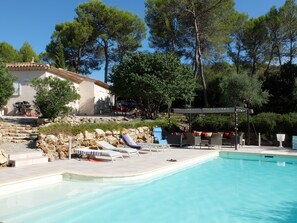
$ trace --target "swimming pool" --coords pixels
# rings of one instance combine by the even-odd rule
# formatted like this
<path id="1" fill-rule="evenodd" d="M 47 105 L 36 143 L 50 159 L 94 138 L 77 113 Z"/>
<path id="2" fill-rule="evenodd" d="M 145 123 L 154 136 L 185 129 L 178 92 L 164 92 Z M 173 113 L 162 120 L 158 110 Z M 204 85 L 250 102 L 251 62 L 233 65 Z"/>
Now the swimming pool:
<path id="1" fill-rule="evenodd" d="M 17 193 L 13 196 L 0 198 L 1 211 L 0 212 L 1 220 L 5 222 L 192 222 L 247 223 L 251 222 L 280 223 L 284 222 L 289 223 L 297 222 L 297 197 L 296 193 L 297 183 L 297 160 L 293 158 L 288 163 L 281 160 L 269 162 L 259 160 L 243 159 L 237 156 L 237 160 L 229 156 L 228 159 L 219 157 L 215 159 L 174 174 L 145 183 L 138 184 L 120 183 L 104 183 L 89 181 L 66 180 L 48 187 L 42 187 L 37 190 Z M 6 208 L 5 214 L 2 212 Z"/>

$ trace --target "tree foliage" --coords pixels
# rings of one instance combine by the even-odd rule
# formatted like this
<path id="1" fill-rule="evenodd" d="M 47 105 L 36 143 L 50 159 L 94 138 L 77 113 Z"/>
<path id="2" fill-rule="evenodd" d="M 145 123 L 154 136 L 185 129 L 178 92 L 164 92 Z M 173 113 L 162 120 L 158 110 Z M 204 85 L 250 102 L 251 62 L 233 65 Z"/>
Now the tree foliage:
<path id="1" fill-rule="evenodd" d="M 169 107 L 170 107 L 175 99 L 181 99 L 189 101 L 194 95 L 193 91 L 195 87 L 195 82 L 192 81 L 192 71 L 188 66 L 182 65 L 177 57 L 172 54 L 153 53 L 155 54 L 147 53 L 134 53 L 125 59 L 118 65 L 114 67 L 110 76 L 110 80 L 113 84 L 111 88 L 112 91 L 115 95 L 127 98 L 132 99 L 143 105 L 143 110 L 150 114 L 156 114 L 163 103 Z"/>
<path id="2" fill-rule="evenodd" d="M 267 91 L 263 91 L 261 87 L 262 87 L 262 83 L 256 77 L 245 74 L 233 74 L 225 77 L 220 84 L 222 92 L 222 104 L 228 106 L 242 106 L 247 103 L 249 107 L 259 107 L 268 102 L 269 93 Z"/>
<path id="3" fill-rule="evenodd" d="M 63 61 L 59 61 L 59 64 L 57 64 L 57 59 L 61 60 L 62 53 L 61 50 L 61 44 L 63 47 L 63 52 L 66 68 L 77 73 L 85 74 L 89 74 L 92 69 L 96 69 L 100 61 L 95 54 L 96 49 L 89 45 L 89 42 L 91 38 L 92 31 L 92 27 L 89 26 L 76 21 L 72 22 L 67 21 L 63 23 L 55 25 L 55 31 L 51 37 L 51 42 L 47 45 L 46 50 L 47 54 L 46 56 L 52 60 L 56 66 L 60 66 Z"/>
<path id="4" fill-rule="evenodd" d="M 76 20 L 92 28 L 92 38 L 91 47 L 96 50 L 95 55 L 103 55 L 104 59 L 104 73 L 105 77 L 103 81 L 107 82 L 108 76 L 108 70 L 111 62 L 113 61 L 118 62 L 122 60 L 125 55 L 141 47 L 141 42 L 145 37 L 145 25 L 139 17 L 127 11 L 120 10 L 114 7 L 109 7 L 100 0 L 92 0 L 90 1 L 79 5 L 76 10 L 77 16 Z"/>
<path id="5" fill-rule="evenodd" d="M 229 37 L 230 31 L 233 26 L 234 8 L 234 0 L 211 0 L 207 1 L 199 0 L 168 0 L 164 1 L 158 0 L 146 0 L 146 21 L 150 29 L 151 38 L 150 39 L 152 47 L 168 52 L 172 50 L 177 51 L 179 55 L 180 55 L 191 60 L 192 62 L 195 78 L 199 76 L 203 87 L 205 105 L 208 106 L 207 89 L 204 75 L 203 64 L 205 60 L 217 57 L 223 49 L 224 44 L 230 41 Z"/>
<path id="6" fill-rule="evenodd" d="M 234 11 L 234 0 L 145 0 L 146 15 L 145 19 L 151 34 L 149 41 L 151 47 L 162 53 L 174 53 L 184 64 L 190 64 L 193 73 L 192 82 L 198 84 L 195 88 L 197 96 L 194 101 L 196 107 L 209 106 L 221 106 L 221 99 L 220 83 L 232 73 L 246 73 L 264 82 L 263 91 L 269 91 L 271 96 L 268 104 L 263 104 L 261 111 L 272 111 L 281 113 L 297 111 L 297 84 L 296 73 L 297 43 L 297 5 L 295 0 L 288 0 L 280 7 L 273 6 L 266 14 L 250 19 L 248 15 Z M 125 57 L 139 48 L 145 35 L 145 27 L 143 21 L 138 17 L 128 12 L 106 5 L 100 0 L 92 0 L 81 4 L 76 9 L 76 16 L 73 21 L 57 24 L 45 52 L 40 54 L 41 61 L 79 73 L 89 74 L 104 67 L 105 83 L 111 66 L 121 63 Z M 19 51 L 3 41 L 0 45 L 0 60 L 6 63 L 29 61 L 35 56 L 31 47 L 27 42 Z M 245 92 L 245 88 L 239 90 Z"/>
<path id="7" fill-rule="evenodd" d="M 223 79 L 225 77 L 230 75 L 230 73 L 236 73 L 234 66 L 226 62 L 218 62 L 209 65 L 205 67 L 205 71 L 208 75 L 206 76 L 206 80 L 208 88 L 208 96 L 209 104 L 213 107 L 220 107 L 221 105 L 221 100 L 220 102 L 222 92 L 219 86 Z M 196 101 L 195 99 L 196 104 L 203 104 L 203 98 L 200 93 L 199 97 L 196 97 Z"/>
<path id="8" fill-rule="evenodd" d="M 10 97 L 13 95 L 14 91 L 13 83 L 16 79 L 7 69 L 1 61 L 0 62 L 0 109 L 4 107 L 7 103 Z"/>
<path id="9" fill-rule="evenodd" d="M 267 50 L 268 48 L 267 56 L 268 60 L 265 72 L 266 75 L 269 71 L 271 64 L 274 63 L 278 62 L 281 67 L 282 63 L 282 54 L 283 49 L 282 44 L 284 37 L 282 29 L 282 25 L 281 16 L 279 11 L 276 7 L 272 7 L 269 12 L 265 15 L 265 23 L 264 25 L 266 29 L 267 33 Z"/>
<path id="10" fill-rule="evenodd" d="M 43 117 L 52 119 L 62 115 L 70 113 L 72 109 L 67 105 L 74 101 L 79 99 L 80 97 L 72 83 L 66 80 L 62 80 L 58 78 L 54 77 L 47 77 L 45 78 L 37 78 L 31 81 L 31 86 L 35 89 L 36 93 L 34 97 L 34 105 L 38 108 L 41 113 Z"/>
<path id="11" fill-rule="evenodd" d="M 56 47 L 56 51 L 55 66 L 56 67 L 64 69 L 66 67 L 65 62 L 64 51 L 64 47 L 60 39 L 59 38 L 58 43 Z"/>
<path id="12" fill-rule="evenodd" d="M 22 46 L 19 51 L 19 58 L 20 62 L 31 62 L 34 57 L 34 62 L 38 62 L 39 60 L 39 58 L 35 51 L 33 49 L 31 45 L 27 42 L 25 42 Z"/>
<path id="13" fill-rule="evenodd" d="M 269 70 L 276 65 L 280 68 L 283 64 L 288 62 L 292 64 L 297 55 L 297 6 L 295 0 L 286 0 L 285 4 L 280 8 L 272 7 L 268 13 L 257 18 L 253 18 L 246 20 L 237 20 L 237 24 L 231 34 L 232 42 L 230 43 L 232 47 L 228 49 L 228 55 L 237 67 L 237 68 L 242 67 L 247 72 L 253 74 L 268 74 Z"/>
<path id="14" fill-rule="evenodd" d="M 280 8 L 280 16 L 282 23 L 281 23 L 283 31 L 284 39 L 283 37 L 284 43 L 283 41 L 285 52 L 284 57 L 285 55 L 288 60 L 289 64 L 292 64 L 293 60 L 297 55 L 297 8 L 296 1 L 294 0 L 286 0 L 285 4 Z"/>
<path id="15" fill-rule="evenodd" d="M 236 68 L 236 73 L 240 73 L 243 63 L 244 59 L 242 54 L 244 50 L 243 41 L 244 36 L 245 24 L 248 18 L 246 14 L 243 14 L 236 12 L 234 17 L 234 21 L 235 25 L 234 25 L 232 30 L 231 31 L 230 36 L 233 41 L 230 41 L 227 45 L 227 54 L 230 58 Z"/>
<path id="16" fill-rule="evenodd" d="M 18 57 L 19 57 L 17 50 L 14 49 L 9 43 L 5 42 L 1 42 L 0 45 L 0 61 L 2 61 L 4 63 L 12 63 L 18 61 Z"/>
<path id="17" fill-rule="evenodd" d="M 268 104 L 262 109 L 268 112 L 268 111 L 280 113 L 292 112 L 297 110 L 297 99 L 296 94 L 297 88 L 296 84 L 297 78 L 297 65 L 290 65 L 289 62 L 281 67 L 280 73 L 269 73 L 266 77 L 263 86 L 267 89 L 272 89 L 270 93 L 270 100 Z"/>
<path id="18" fill-rule="evenodd" d="M 267 50 L 267 35 L 266 30 L 264 24 L 264 17 L 258 17 L 260 18 L 252 19 L 246 21 L 245 26 L 243 41 L 244 48 L 246 53 L 245 55 L 246 69 L 247 67 L 249 73 L 254 74 L 256 74 L 257 69 L 259 65 L 259 64 L 263 64 L 266 60 Z"/>

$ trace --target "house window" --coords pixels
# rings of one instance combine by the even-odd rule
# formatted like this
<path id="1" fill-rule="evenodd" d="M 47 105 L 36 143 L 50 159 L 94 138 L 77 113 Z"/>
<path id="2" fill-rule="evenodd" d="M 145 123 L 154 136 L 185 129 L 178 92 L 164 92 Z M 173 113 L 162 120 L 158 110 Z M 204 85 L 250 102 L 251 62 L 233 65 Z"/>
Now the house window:
<path id="1" fill-rule="evenodd" d="M 15 82 L 13 83 L 14 91 L 13 96 L 20 96 L 21 94 L 21 83 L 17 82 Z"/>

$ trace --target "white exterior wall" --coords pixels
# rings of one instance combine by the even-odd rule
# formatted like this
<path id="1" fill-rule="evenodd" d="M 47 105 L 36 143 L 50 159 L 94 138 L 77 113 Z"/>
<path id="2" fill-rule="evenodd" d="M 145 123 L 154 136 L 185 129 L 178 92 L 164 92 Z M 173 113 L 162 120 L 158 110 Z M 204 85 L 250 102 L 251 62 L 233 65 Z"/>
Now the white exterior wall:
<path id="1" fill-rule="evenodd" d="M 84 81 L 79 85 L 80 97 L 79 105 L 79 109 L 78 113 L 82 115 L 94 115 L 94 83 L 91 81 Z"/>
<path id="2" fill-rule="evenodd" d="M 9 115 L 14 113 L 14 109 L 13 105 L 15 102 L 28 101 L 33 107 L 33 103 L 35 92 L 35 90 L 30 86 L 30 82 L 35 78 L 40 77 L 44 77 L 45 75 L 45 71 L 11 71 L 12 74 L 17 77 L 17 78 L 16 82 L 20 84 L 20 95 L 15 95 L 10 98 L 7 104 L 8 113 Z"/>
<path id="3" fill-rule="evenodd" d="M 11 71 L 12 74 L 17 77 L 17 81 L 16 82 L 20 84 L 20 95 L 15 95 L 10 98 L 7 104 L 8 115 L 13 115 L 14 113 L 14 109 L 13 104 L 17 102 L 27 101 L 31 104 L 33 109 L 33 104 L 34 96 L 36 92 L 33 87 L 30 86 L 30 82 L 35 78 L 41 78 L 50 77 L 48 76 L 56 77 L 60 79 L 65 80 L 65 79 L 51 73 L 47 72 L 45 70 L 41 71 Z M 79 101 L 77 101 L 69 104 L 71 105 L 69 106 L 73 107 L 74 111 L 78 111 L 79 109 Z M 75 83 L 73 83 L 78 92 L 79 94 L 79 84 Z"/>
<path id="4" fill-rule="evenodd" d="M 107 113 L 111 111 L 109 109 L 110 104 L 113 104 L 113 99 L 110 94 L 109 90 L 97 85 L 96 84 L 94 88 L 95 106 L 95 114 Z"/>
<path id="5" fill-rule="evenodd" d="M 110 95 L 109 90 L 94 84 L 95 83 L 91 80 L 86 79 L 79 84 L 72 82 L 80 95 L 80 100 L 78 100 L 69 104 L 74 109 L 74 113 L 84 115 L 92 115 L 101 113 L 105 112 L 109 112 L 109 108 L 110 102 L 114 105 L 114 97 Z M 11 97 L 7 105 L 8 115 L 13 115 L 14 111 L 13 104 L 17 102 L 28 101 L 34 109 L 33 104 L 34 96 L 36 92 L 30 85 L 30 82 L 35 78 L 42 78 L 51 76 L 56 77 L 60 79 L 65 80 L 65 78 L 62 78 L 45 70 L 40 71 L 11 71 L 11 73 L 17 77 L 21 87 L 20 88 L 20 95 L 16 95 Z"/>

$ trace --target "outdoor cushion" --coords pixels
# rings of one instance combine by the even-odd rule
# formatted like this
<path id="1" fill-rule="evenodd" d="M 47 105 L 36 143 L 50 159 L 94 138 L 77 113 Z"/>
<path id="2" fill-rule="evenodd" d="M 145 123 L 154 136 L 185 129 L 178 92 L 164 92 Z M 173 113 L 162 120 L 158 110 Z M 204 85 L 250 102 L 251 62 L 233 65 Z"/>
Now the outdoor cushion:
<path id="1" fill-rule="evenodd" d="M 202 132 L 201 135 L 204 139 L 205 138 L 207 137 L 207 132 Z"/>
<path id="2" fill-rule="evenodd" d="M 231 139 L 234 135 L 235 137 L 235 132 L 229 132 L 229 134 L 228 138 Z"/>
<path id="3" fill-rule="evenodd" d="M 224 132 L 223 134 L 223 138 L 229 138 L 229 134 L 231 133 L 228 132 Z"/>
<path id="4" fill-rule="evenodd" d="M 206 135 L 207 139 L 208 138 L 212 136 L 212 132 L 207 132 Z"/>

